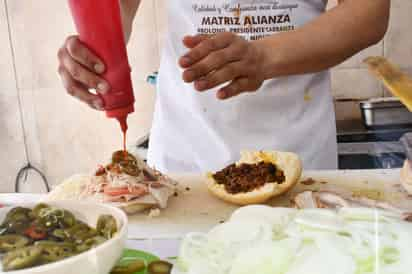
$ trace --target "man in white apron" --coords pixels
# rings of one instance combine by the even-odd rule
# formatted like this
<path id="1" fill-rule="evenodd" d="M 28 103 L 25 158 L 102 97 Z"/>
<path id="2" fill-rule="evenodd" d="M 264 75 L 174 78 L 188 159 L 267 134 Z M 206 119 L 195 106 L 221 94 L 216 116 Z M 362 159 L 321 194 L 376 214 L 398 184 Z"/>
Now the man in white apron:
<path id="1" fill-rule="evenodd" d="M 345 0 L 332 10 L 325 13 L 326 0 L 168 0 L 169 29 L 159 71 L 158 90 L 148 156 L 149 164 L 164 172 L 200 172 L 217 170 L 238 159 L 242 149 L 291 151 L 300 154 L 306 169 L 337 169 L 337 151 L 335 117 L 331 92 L 329 68 L 341 62 L 365 48 L 381 40 L 387 29 L 390 0 Z M 99 59 L 83 48 L 83 56 L 74 56 L 71 48 L 78 46 L 84 47 L 76 37 L 69 37 L 59 54 L 61 65 L 59 71 L 69 92 L 97 109 L 101 109 L 100 100 L 76 83 L 95 83 L 98 90 L 109 89 L 108 85 L 100 78 L 94 81 L 85 81 L 89 77 L 97 77 L 103 66 Z M 128 30 L 138 6 L 138 0 L 122 0 L 126 30 Z M 73 72 L 74 63 L 79 63 L 91 69 L 82 77 Z"/>

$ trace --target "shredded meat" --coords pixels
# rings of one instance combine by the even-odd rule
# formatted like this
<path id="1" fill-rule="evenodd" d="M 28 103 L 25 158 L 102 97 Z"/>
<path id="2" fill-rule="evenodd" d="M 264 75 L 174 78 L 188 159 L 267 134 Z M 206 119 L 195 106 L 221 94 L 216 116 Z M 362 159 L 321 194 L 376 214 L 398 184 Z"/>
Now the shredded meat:
<path id="1" fill-rule="evenodd" d="M 150 181 L 156 181 L 157 179 L 157 177 L 153 174 L 152 174 L 147 170 L 143 169 L 142 171 L 146 179 Z"/>
<path id="2" fill-rule="evenodd" d="M 215 173 L 213 177 L 217 183 L 224 186 L 227 192 L 233 194 L 250 192 L 261 187 L 267 183 L 276 183 L 280 184 L 284 183 L 285 179 L 284 172 L 277 168 L 274 164 L 270 163 L 266 163 L 262 161 L 256 164 L 241 164 L 239 165 L 233 164 L 220 171 Z"/>
<path id="3" fill-rule="evenodd" d="M 106 170 L 105 167 L 101 166 L 100 165 L 95 173 L 95 176 L 102 176 L 106 174 Z"/>
<path id="4" fill-rule="evenodd" d="M 299 209 L 314 208 L 326 208 L 330 209 L 349 208 L 357 208 L 361 207 L 368 208 L 376 208 L 388 211 L 397 214 L 403 220 L 410 222 L 412 222 L 412 213 L 407 209 L 395 206 L 387 202 L 378 201 L 364 197 L 356 198 L 347 197 L 343 194 L 336 193 L 324 191 L 317 192 L 309 191 L 304 191 L 296 195 L 293 200 L 293 204 Z"/>
<path id="5" fill-rule="evenodd" d="M 314 179 L 310 178 L 307 179 L 301 182 L 301 184 L 308 186 L 316 184 L 316 181 Z"/>

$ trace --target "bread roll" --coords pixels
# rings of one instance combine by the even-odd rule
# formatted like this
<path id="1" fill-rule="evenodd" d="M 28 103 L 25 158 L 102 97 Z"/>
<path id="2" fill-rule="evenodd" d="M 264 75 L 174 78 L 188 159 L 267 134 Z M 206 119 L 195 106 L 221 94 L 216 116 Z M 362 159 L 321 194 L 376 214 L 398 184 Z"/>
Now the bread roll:
<path id="1" fill-rule="evenodd" d="M 251 164 L 255 164 L 263 161 L 272 163 L 284 172 L 285 180 L 282 184 L 276 183 L 267 183 L 263 186 L 252 191 L 243 193 L 232 194 L 226 191 L 225 186 L 217 183 L 214 179 L 211 173 L 207 174 L 207 186 L 210 193 L 227 202 L 239 205 L 261 204 L 266 202 L 272 198 L 284 194 L 296 185 L 301 177 L 302 169 L 302 164 L 298 155 L 290 152 L 266 151 L 257 152 L 249 151 L 245 151 L 241 153 L 241 158 L 237 164 L 238 165 L 244 163 Z"/>

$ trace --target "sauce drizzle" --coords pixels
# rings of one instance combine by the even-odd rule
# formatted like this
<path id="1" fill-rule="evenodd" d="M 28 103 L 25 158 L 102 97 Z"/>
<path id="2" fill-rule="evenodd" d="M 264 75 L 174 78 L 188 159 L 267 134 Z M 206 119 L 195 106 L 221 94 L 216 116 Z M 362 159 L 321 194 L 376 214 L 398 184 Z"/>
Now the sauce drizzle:
<path id="1" fill-rule="evenodd" d="M 124 157 L 126 160 L 127 156 L 126 139 L 128 127 L 127 122 L 127 116 L 120 116 L 122 117 L 117 117 L 117 119 L 120 124 L 123 136 L 123 147 Z"/>

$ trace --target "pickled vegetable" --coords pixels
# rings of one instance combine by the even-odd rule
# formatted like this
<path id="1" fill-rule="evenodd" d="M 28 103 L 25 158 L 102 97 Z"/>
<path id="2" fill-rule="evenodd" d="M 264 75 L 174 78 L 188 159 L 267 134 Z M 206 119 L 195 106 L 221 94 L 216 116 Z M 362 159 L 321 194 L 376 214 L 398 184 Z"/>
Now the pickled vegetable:
<path id="1" fill-rule="evenodd" d="M 38 246 L 43 248 L 47 248 L 56 246 L 68 248 L 74 249 L 75 247 L 76 246 L 72 243 L 66 242 L 58 242 L 50 240 L 45 240 L 41 241 L 38 241 L 33 244 L 36 246 Z"/>
<path id="2" fill-rule="evenodd" d="M 86 239 L 92 238 L 98 235 L 97 231 L 96 230 L 91 228 L 85 224 L 81 223 L 77 223 L 77 224 L 67 229 L 63 230 L 66 236 L 67 241 L 68 240 L 73 241 L 79 244 L 83 243 Z"/>
<path id="3" fill-rule="evenodd" d="M 43 242 L 38 242 L 34 245 L 42 248 L 41 256 L 41 260 L 48 263 L 58 261 L 72 256 L 75 255 L 75 246 L 68 243 L 62 243 L 49 241 L 45 241 Z"/>
<path id="4" fill-rule="evenodd" d="M 95 237 L 87 239 L 81 244 L 77 245 L 76 250 L 78 252 L 82 252 L 86 251 L 103 243 L 106 241 L 107 241 L 107 239 L 101 236 L 95 236 Z"/>
<path id="5" fill-rule="evenodd" d="M 155 261 L 149 264 L 148 269 L 148 274 L 170 274 L 173 266 L 171 263 L 164 261 L 162 261 L 158 260 L 160 261 Z"/>
<path id="6" fill-rule="evenodd" d="M 6 226 L 2 225 L 0 227 L 0 235 L 3 235 L 7 233 L 7 229 L 8 230 Z"/>
<path id="7" fill-rule="evenodd" d="M 112 156 L 112 162 L 110 166 L 110 167 L 117 168 L 115 167 L 120 167 L 121 171 L 129 175 L 133 176 L 137 176 L 139 175 L 141 171 L 138 166 L 137 159 L 131 154 L 127 152 L 123 151 L 116 151 Z"/>
<path id="8" fill-rule="evenodd" d="M 67 234 L 67 230 L 61 229 L 56 229 L 52 232 L 52 236 L 60 240 L 64 240 L 62 241 L 69 239 L 69 235 Z"/>
<path id="9" fill-rule="evenodd" d="M 131 154 L 127 152 L 125 153 L 122 149 L 121 151 L 117 151 L 113 153 L 112 158 L 112 163 L 133 163 L 131 164 L 137 163 L 137 161 L 135 157 Z"/>
<path id="10" fill-rule="evenodd" d="M 8 252 L 16 249 L 21 248 L 29 244 L 29 240 L 25 237 L 20 235 L 16 235 L 10 234 L 8 235 L 0 236 L 0 252 Z"/>
<path id="11" fill-rule="evenodd" d="M 6 221 L 10 221 L 25 220 L 30 220 L 31 218 L 31 209 L 20 207 L 16 207 L 9 211 L 7 215 L 6 216 Z"/>
<path id="12" fill-rule="evenodd" d="M 6 216 L 4 223 L 2 224 L 2 228 L 4 228 L 6 232 L 11 233 L 20 233 L 27 229 L 29 227 L 32 220 L 31 211 L 30 209 L 20 207 L 16 207 L 9 211 L 9 212 Z"/>
<path id="13" fill-rule="evenodd" d="M 101 215 L 98 220 L 96 229 L 99 234 L 107 238 L 108 239 L 112 238 L 113 236 L 117 231 L 117 227 L 116 220 L 110 215 Z"/>
<path id="14" fill-rule="evenodd" d="M 40 212 L 44 209 L 50 208 L 50 206 L 46 204 L 42 203 L 41 203 L 37 205 L 32 209 L 32 213 L 35 218 L 39 218 L 40 216 Z"/>
<path id="15" fill-rule="evenodd" d="M 70 212 L 66 210 L 64 210 L 53 208 L 42 208 L 44 209 L 40 209 L 39 215 L 39 219 L 40 223 L 48 228 L 64 228 L 73 226 L 76 222 L 74 215 Z"/>
<path id="16" fill-rule="evenodd" d="M 8 253 L 4 256 L 2 261 L 3 263 L 3 267 L 5 271 L 18 270 L 27 268 L 35 265 L 40 262 L 40 258 L 42 254 L 42 248 L 35 246 L 30 246 L 13 251 Z"/>
<path id="17" fill-rule="evenodd" d="M 117 224 L 115 219 L 109 215 L 104 215 L 99 218 L 98 225 L 98 229 L 92 228 L 85 223 L 76 219 L 74 215 L 69 211 L 62 209 L 56 208 L 46 204 L 39 204 L 32 209 L 17 207 L 10 210 L 0 227 L 0 254 L 4 271 L 18 270 L 41 265 L 62 260 L 86 251 L 96 247 L 113 237 L 117 230 Z"/>
<path id="18" fill-rule="evenodd" d="M 25 230 L 24 234 L 30 238 L 34 240 L 42 240 L 46 238 L 47 236 L 47 231 L 42 227 L 35 224 L 33 224 Z"/>
<path id="19" fill-rule="evenodd" d="M 139 259 L 134 259 L 132 260 L 124 260 L 119 264 L 114 267 L 110 273 L 111 274 L 133 274 L 137 272 L 139 272 L 145 269 L 146 266 L 144 261 Z"/>

